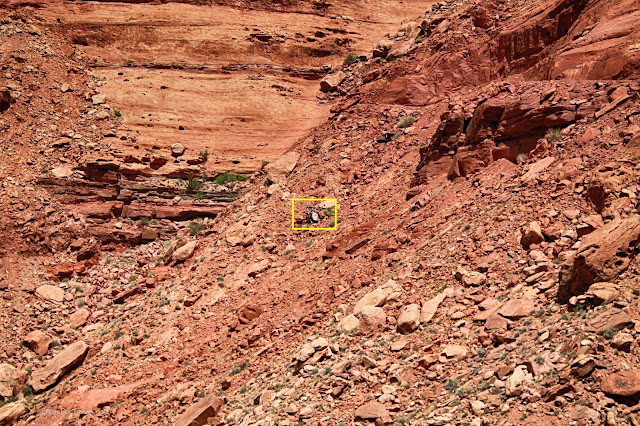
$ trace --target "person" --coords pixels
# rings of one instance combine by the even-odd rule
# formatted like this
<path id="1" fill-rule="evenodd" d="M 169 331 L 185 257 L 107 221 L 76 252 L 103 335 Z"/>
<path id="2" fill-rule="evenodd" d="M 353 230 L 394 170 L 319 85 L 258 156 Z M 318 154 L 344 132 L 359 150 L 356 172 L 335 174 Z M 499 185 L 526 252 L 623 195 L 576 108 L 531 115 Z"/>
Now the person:
<path id="1" fill-rule="evenodd" d="M 309 223 L 317 223 L 321 220 L 320 219 L 318 212 L 313 208 L 307 205 L 306 212 Z"/>

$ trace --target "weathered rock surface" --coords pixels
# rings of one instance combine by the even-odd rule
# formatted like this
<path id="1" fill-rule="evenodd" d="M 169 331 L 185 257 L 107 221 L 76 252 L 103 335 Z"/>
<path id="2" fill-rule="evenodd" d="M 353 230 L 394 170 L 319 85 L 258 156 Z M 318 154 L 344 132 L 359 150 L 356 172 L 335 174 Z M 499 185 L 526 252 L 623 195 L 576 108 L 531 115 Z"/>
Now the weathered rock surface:
<path id="1" fill-rule="evenodd" d="M 626 270 L 637 253 L 640 234 L 640 216 L 634 215 L 626 219 L 618 219 L 614 220 L 584 237 L 578 251 L 567 260 L 560 273 L 560 285 L 558 291 L 558 297 L 565 302 L 571 296 L 583 292 L 586 286 L 598 281 L 609 281 L 615 279 Z"/>
<path id="2" fill-rule="evenodd" d="M 51 337 L 42 332 L 38 330 L 35 330 L 26 336 L 23 342 L 25 346 L 32 350 L 39 355 L 45 355 L 48 351 L 52 341 Z"/>
<path id="3" fill-rule="evenodd" d="M 293 151 L 285 154 L 273 163 L 268 164 L 265 168 L 267 174 L 267 178 L 272 182 L 276 183 L 286 178 L 295 168 L 300 157 L 299 153 Z"/>
<path id="4" fill-rule="evenodd" d="M 35 392 L 41 392 L 53 386 L 64 376 L 82 364 L 89 349 L 88 345 L 83 341 L 78 341 L 68 346 L 62 351 L 55 355 L 53 359 L 47 363 L 47 365 L 33 372 L 33 374 L 29 382 Z"/>
<path id="5" fill-rule="evenodd" d="M 328 92 L 335 91 L 338 87 L 344 80 L 346 78 L 346 74 L 342 71 L 338 71 L 327 76 L 321 80 L 320 85 L 320 90 L 324 92 Z"/>
<path id="6" fill-rule="evenodd" d="M 207 395 L 198 402 L 187 408 L 187 410 L 177 418 L 174 424 L 177 426 L 199 426 L 207 424 L 209 418 L 215 417 L 225 402 L 213 395 Z"/>
<path id="7" fill-rule="evenodd" d="M 606 375 L 601 382 L 601 388 L 603 392 L 609 395 L 616 396 L 630 397 L 640 395 L 640 370 L 634 369 L 636 370 L 623 371 Z"/>

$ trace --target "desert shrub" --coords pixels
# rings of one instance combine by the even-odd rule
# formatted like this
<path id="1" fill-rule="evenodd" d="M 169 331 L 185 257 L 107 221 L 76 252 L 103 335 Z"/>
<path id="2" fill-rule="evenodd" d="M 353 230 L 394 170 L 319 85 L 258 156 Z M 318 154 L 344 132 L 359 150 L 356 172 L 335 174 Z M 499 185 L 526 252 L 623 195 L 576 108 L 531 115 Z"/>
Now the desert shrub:
<path id="1" fill-rule="evenodd" d="M 205 224 L 202 222 L 197 222 L 191 221 L 187 224 L 190 230 L 190 234 L 193 236 L 197 235 L 200 232 L 205 229 Z"/>
<path id="2" fill-rule="evenodd" d="M 358 56 L 354 54 L 348 54 L 344 61 L 344 65 L 350 65 L 358 61 Z"/>
<path id="3" fill-rule="evenodd" d="M 219 175 L 214 178 L 214 183 L 219 184 L 217 185 L 222 185 L 234 182 L 242 181 L 246 181 L 250 178 L 248 176 L 226 172 Z"/>
<path id="4" fill-rule="evenodd" d="M 194 177 L 190 177 L 186 182 L 186 187 L 187 191 L 197 191 L 203 188 L 204 187 L 204 183 L 198 179 Z"/>
<path id="5" fill-rule="evenodd" d="M 416 119 L 417 118 L 410 116 L 408 116 L 403 118 L 398 122 L 397 127 L 400 128 L 407 128 L 411 126 L 415 123 Z"/>
<path id="6" fill-rule="evenodd" d="M 561 140 L 562 138 L 562 129 L 558 128 L 549 128 L 547 131 L 547 140 L 550 142 L 557 142 Z"/>

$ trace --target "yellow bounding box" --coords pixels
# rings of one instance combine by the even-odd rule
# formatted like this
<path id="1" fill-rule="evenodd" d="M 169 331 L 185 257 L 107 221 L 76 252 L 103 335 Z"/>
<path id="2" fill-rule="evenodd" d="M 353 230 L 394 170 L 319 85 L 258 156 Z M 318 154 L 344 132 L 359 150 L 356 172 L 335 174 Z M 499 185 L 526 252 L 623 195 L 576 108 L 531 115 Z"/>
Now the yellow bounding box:
<path id="1" fill-rule="evenodd" d="M 337 230 L 337 214 L 338 210 L 337 199 L 333 198 L 292 198 L 292 215 L 291 224 L 293 230 Z M 295 201 L 304 202 L 317 202 L 319 203 L 329 201 L 333 201 L 333 227 L 296 227 L 295 220 Z"/>

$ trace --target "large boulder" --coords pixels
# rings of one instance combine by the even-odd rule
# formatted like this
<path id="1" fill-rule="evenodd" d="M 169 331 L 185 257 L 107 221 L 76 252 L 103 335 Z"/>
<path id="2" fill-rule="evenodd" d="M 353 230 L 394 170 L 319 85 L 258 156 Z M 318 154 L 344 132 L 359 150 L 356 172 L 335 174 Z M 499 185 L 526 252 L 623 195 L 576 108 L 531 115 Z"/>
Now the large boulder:
<path id="1" fill-rule="evenodd" d="M 267 177 L 269 181 L 276 183 L 288 177 L 290 173 L 294 170 L 300 157 L 300 154 L 292 151 L 287 153 L 282 156 L 276 161 L 265 166 L 265 170 L 267 173 Z"/>
<path id="2" fill-rule="evenodd" d="M 560 272 L 560 283 L 558 291 L 558 298 L 565 303 L 573 295 L 582 293 L 586 287 L 595 282 L 604 282 L 614 280 L 627 269 L 631 261 L 637 253 L 640 234 L 640 215 L 634 215 L 626 219 L 617 219 L 598 229 L 583 238 L 579 250 L 567 259 Z"/>
<path id="3" fill-rule="evenodd" d="M 34 372 L 29 383 L 36 392 L 41 392 L 53 386 L 64 376 L 82 364 L 89 349 L 88 345 L 83 341 L 79 341 L 70 345 L 58 354 L 44 367 Z"/>

